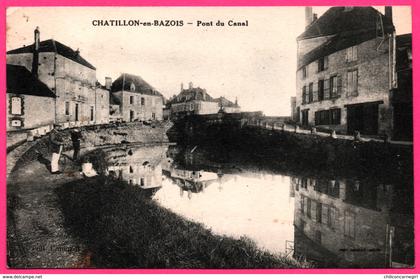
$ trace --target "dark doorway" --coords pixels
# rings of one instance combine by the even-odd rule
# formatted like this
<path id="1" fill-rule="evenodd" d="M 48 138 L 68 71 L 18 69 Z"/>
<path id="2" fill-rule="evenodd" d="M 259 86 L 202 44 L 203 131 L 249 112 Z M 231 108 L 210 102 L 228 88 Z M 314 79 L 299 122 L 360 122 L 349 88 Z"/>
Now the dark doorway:
<path id="1" fill-rule="evenodd" d="M 362 134 L 367 135 L 378 135 L 378 103 L 368 103 L 364 104 L 348 105 L 347 108 L 347 130 L 348 134 L 352 134 L 356 131 L 358 131 Z"/>
<path id="2" fill-rule="evenodd" d="M 79 104 L 76 103 L 75 106 L 75 121 L 79 121 Z"/>
<path id="3" fill-rule="evenodd" d="M 393 105 L 394 109 L 393 126 L 394 133 L 393 138 L 396 140 L 400 140 L 413 141 L 413 125 L 412 112 L 413 114 L 412 104 L 406 103 L 398 103 Z"/>
<path id="4" fill-rule="evenodd" d="M 132 122 L 134 119 L 134 111 L 132 110 L 130 110 L 130 120 L 128 121 Z"/>
<path id="5" fill-rule="evenodd" d="M 308 117 L 309 119 L 308 115 L 309 117 L 309 109 L 305 109 L 307 110 L 302 110 L 302 126 L 307 127 L 309 124 Z"/>

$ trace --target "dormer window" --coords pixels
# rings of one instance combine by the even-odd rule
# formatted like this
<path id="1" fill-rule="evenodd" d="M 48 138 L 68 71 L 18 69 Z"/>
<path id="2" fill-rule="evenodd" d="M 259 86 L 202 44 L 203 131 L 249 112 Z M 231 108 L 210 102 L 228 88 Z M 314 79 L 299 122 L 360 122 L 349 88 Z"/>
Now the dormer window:
<path id="1" fill-rule="evenodd" d="M 327 56 L 320 58 L 318 61 L 318 72 L 320 72 L 326 70 L 328 67 L 328 56 Z"/>
<path id="2" fill-rule="evenodd" d="M 135 91 L 136 89 L 135 85 L 133 84 L 135 83 L 131 83 L 130 88 L 131 91 Z"/>
<path id="3" fill-rule="evenodd" d="M 346 62 L 350 62 L 358 60 L 357 59 L 357 46 L 353 46 L 346 49 Z"/>

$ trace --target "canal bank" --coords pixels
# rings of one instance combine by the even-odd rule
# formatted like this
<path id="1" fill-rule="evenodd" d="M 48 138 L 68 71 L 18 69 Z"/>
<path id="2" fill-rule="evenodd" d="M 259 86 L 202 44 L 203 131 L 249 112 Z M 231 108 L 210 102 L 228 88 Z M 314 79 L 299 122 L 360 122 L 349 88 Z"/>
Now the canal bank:
<path id="1" fill-rule="evenodd" d="M 290 131 L 284 131 L 280 129 L 269 129 L 246 125 L 239 119 L 232 118 L 210 119 L 203 117 L 190 116 L 175 122 L 174 126 L 168 131 L 168 136 L 171 141 L 175 141 L 182 146 L 204 146 L 208 148 L 214 148 L 220 160 L 227 159 L 230 153 L 237 151 L 248 153 L 258 161 L 265 161 L 269 160 L 271 165 L 281 167 L 287 167 L 302 170 L 312 170 L 316 172 L 342 173 L 352 170 L 369 174 L 385 174 L 397 171 L 412 176 L 413 166 L 413 145 L 394 144 L 375 141 L 355 140 L 327 137 L 309 133 L 297 133 Z"/>

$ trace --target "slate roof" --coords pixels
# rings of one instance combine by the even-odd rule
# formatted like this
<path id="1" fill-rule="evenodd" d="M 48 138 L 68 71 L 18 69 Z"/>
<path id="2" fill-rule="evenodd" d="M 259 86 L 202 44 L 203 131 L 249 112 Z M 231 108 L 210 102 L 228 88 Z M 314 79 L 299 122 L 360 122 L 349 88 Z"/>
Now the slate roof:
<path id="1" fill-rule="evenodd" d="M 216 101 L 206 92 L 206 90 L 199 87 L 188 89 L 183 89 L 176 97 L 168 102 L 170 104 L 176 103 L 180 103 L 191 100 L 195 100 L 212 102 Z"/>
<path id="2" fill-rule="evenodd" d="M 56 98 L 56 97 L 53 91 L 50 90 L 47 85 L 42 82 L 31 73 L 28 69 L 23 66 L 13 65 L 7 64 L 7 70 L 6 77 L 7 81 L 6 85 L 7 89 L 7 93 L 22 94 L 35 96 Z"/>
<path id="3" fill-rule="evenodd" d="M 40 41 L 39 52 L 54 52 L 59 54 L 65 57 L 78 63 L 94 70 L 96 70 L 96 68 L 82 57 L 79 52 L 74 50 L 67 46 L 55 40 L 49 39 L 50 40 Z M 28 53 L 32 53 L 34 49 L 34 45 L 26 46 L 12 50 L 8 51 L 7 54 L 15 54 Z"/>
<path id="4" fill-rule="evenodd" d="M 125 92 L 126 91 L 132 92 L 148 95 L 159 96 L 163 98 L 163 95 L 154 88 L 149 84 L 142 78 L 139 76 L 131 74 L 123 73 L 114 81 L 111 88 L 111 92 L 115 92 L 122 91 L 123 88 Z M 135 86 L 135 90 L 131 91 L 131 86 L 132 82 Z"/>
<path id="5" fill-rule="evenodd" d="M 385 34 L 392 33 L 395 29 L 391 21 L 372 7 L 354 7 L 349 11 L 345 11 L 343 7 L 332 7 L 325 14 L 311 24 L 307 30 L 298 37 L 297 41 L 322 36 L 332 36 L 330 39 L 318 47 L 299 57 L 298 64 L 298 69 L 318 59 L 333 53 L 375 38 L 383 35 L 381 29 L 377 27 L 381 17 Z"/>
<path id="6" fill-rule="evenodd" d="M 332 7 L 310 25 L 302 34 L 298 36 L 298 40 L 330 35 L 362 29 L 371 29 L 376 30 L 378 19 L 381 18 L 386 32 L 394 31 L 394 27 L 392 23 L 389 19 L 372 7 L 353 7 L 347 11 L 345 7 Z"/>

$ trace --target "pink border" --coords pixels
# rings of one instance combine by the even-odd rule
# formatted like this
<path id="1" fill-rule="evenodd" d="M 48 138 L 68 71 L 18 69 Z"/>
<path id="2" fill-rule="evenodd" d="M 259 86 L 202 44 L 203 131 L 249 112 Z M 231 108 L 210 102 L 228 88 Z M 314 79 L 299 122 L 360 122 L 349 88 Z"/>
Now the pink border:
<path id="1" fill-rule="evenodd" d="M 412 6 L 413 44 L 414 90 L 413 94 L 414 98 L 414 169 L 415 173 L 418 168 L 420 153 L 418 145 L 420 129 L 420 98 L 414 92 L 420 92 L 420 79 L 418 71 L 420 64 L 419 38 L 420 26 L 420 4 L 413 0 L 348 0 L 342 3 L 332 0 L 225 0 L 166 0 L 144 0 L 140 1 L 132 0 L 119 0 L 117 4 L 115 0 L 22 0 L 6 0 L 0 2 L 0 88 L 0 92 L 6 92 L 6 76 L 5 72 L 6 50 L 6 8 L 14 6 L 295 6 L 331 6 L 343 4 L 347 5 L 360 6 L 370 5 L 374 6 L 395 5 Z M 261 274 L 346 274 L 366 273 L 371 274 L 419 274 L 419 255 L 420 248 L 417 233 L 415 235 L 415 246 L 416 256 L 414 269 L 226 269 L 222 270 L 210 269 L 201 270 L 189 269 L 96 269 L 7 269 L 6 264 L 6 240 L 6 143 L 6 123 L 5 118 L 6 98 L 0 98 L 0 110 L 2 114 L 0 125 L 1 134 L 0 145 L 4 147 L 0 149 L 0 171 L 1 175 L 0 182 L 0 241 L 0 274 L 107 274 L 135 274 L 139 273 L 148 274 L 185 274 L 189 273 L 196 274 L 244 274 L 248 273 Z M 415 203 L 420 195 L 418 176 L 414 175 L 415 193 Z M 420 226 L 418 210 L 418 204 L 415 208 L 415 224 L 416 232 Z"/>

